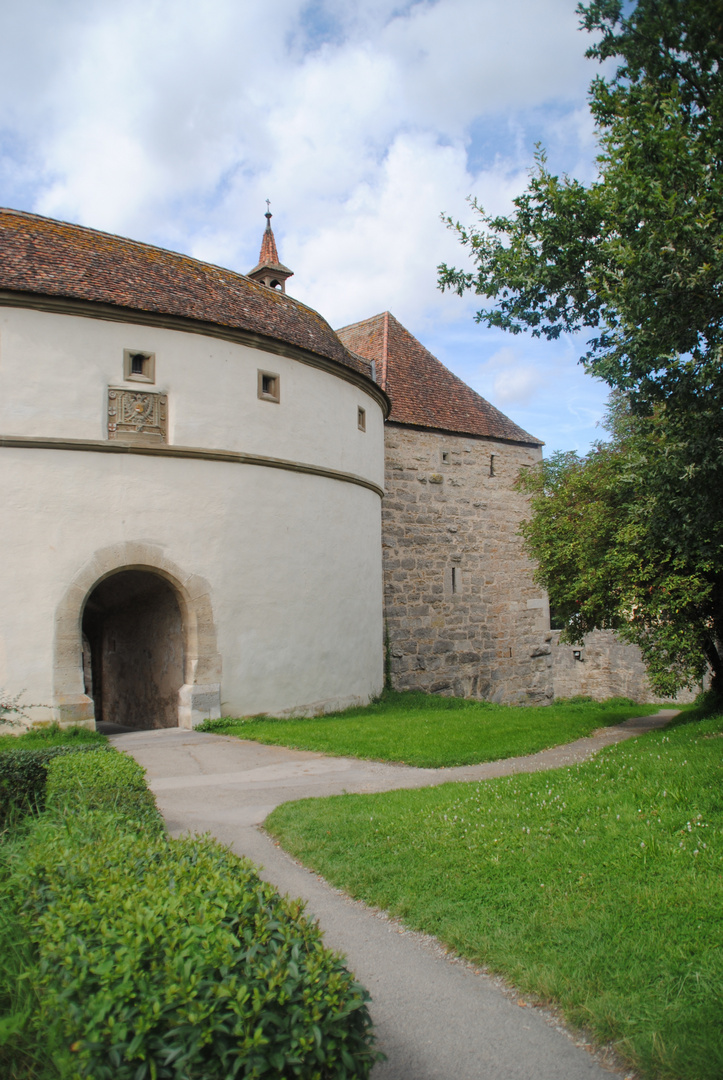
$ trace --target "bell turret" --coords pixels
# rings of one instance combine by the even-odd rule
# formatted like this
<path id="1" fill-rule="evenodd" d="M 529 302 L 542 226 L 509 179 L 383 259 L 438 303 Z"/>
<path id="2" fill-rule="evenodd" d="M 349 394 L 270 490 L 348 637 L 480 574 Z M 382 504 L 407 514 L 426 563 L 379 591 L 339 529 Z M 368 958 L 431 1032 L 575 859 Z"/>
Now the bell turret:
<path id="1" fill-rule="evenodd" d="M 271 225 L 270 201 L 266 199 L 267 209 L 265 216 L 268 221 L 263 235 L 258 264 L 249 272 L 247 276 L 269 287 L 285 293 L 285 284 L 287 279 L 293 276 L 293 271 L 281 264 L 279 260 L 274 234 Z"/>

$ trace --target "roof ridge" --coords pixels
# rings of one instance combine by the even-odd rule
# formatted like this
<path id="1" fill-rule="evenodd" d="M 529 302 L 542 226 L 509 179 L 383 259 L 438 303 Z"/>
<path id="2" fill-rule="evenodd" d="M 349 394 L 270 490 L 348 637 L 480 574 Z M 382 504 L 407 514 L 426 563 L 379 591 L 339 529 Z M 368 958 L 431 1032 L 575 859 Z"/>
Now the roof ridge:
<path id="1" fill-rule="evenodd" d="M 55 218 L 29 211 L 22 211 L 9 207 L 0 206 L 0 214 L 8 214 L 41 222 L 65 226 L 74 230 L 80 230 L 98 237 L 107 238 L 118 240 L 142 249 L 157 251 L 166 255 L 170 254 L 208 267 L 236 275 L 245 276 L 236 271 L 218 264 L 203 261 L 194 256 L 178 251 L 145 241 L 141 241 L 119 233 L 111 232 L 64 219 Z"/>
<path id="2" fill-rule="evenodd" d="M 381 387 L 386 391 L 388 359 L 388 342 L 389 320 L 392 317 L 389 311 L 385 311 L 383 317 L 382 357 Z"/>
<path id="3" fill-rule="evenodd" d="M 267 339 L 287 343 L 370 377 L 367 359 L 362 367 L 321 314 L 295 298 L 268 287 L 240 272 L 138 240 L 38 214 L 0 206 L 0 289 L 9 292 L 111 305 L 117 308 L 166 315 L 251 332 Z"/>
<path id="4" fill-rule="evenodd" d="M 541 445 L 541 441 L 525 431 L 451 370 L 417 339 L 392 313 L 388 311 L 337 330 L 338 334 L 346 346 L 364 356 L 375 357 L 380 369 L 381 386 L 392 399 L 391 422 L 444 431 L 535 445 Z"/>
<path id="5" fill-rule="evenodd" d="M 222 265 L 206 261 L 192 255 L 122 235 L 60 219 L 54 218 L 28 211 L 20 211 L 13 208 L 0 206 L 0 216 L 7 214 L 40 222 L 64 226 L 73 230 L 79 230 L 97 237 L 119 241 L 144 251 L 155 251 L 165 256 L 169 255 L 208 270 L 212 270 L 236 278 L 242 278 L 257 289 L 260 285 L 247 274 Z M 265 297 L 269 291 L 302 310 L 310 312 L 327 322 L 319 312 L 289 294 L 274 290 L 267 290 L 263 285 Z M 280 263 L 279 269 L 288 269 Z"/>
<path id="6" fill-rule="evenodd" d="M 372 323 L 376 320 L 384 317 L 384 315 L 391 315 L 391 312 L 386 311 L 370 317 L 338 328 L 336 332 L 340 333 L 343 331 L 351 330 L 366 324 Z"/>

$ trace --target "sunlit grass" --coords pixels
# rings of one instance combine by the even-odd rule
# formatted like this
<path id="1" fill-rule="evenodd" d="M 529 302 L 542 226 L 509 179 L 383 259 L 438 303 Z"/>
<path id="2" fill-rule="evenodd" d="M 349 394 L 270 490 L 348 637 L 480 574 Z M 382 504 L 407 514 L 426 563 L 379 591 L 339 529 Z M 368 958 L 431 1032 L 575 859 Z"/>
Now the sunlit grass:
<path id="1" fill-rule="evenodd" d="M 21 734 L 6 734 L 0 727 L 0 751 L 23 749 L 45 749 L 53 746 L 82 744 L 108 741 L 106 736 L 98 732 L 79 727 L 61 728 L 57 723 L 47 727 L 29 730 Z"/>
<path id="2" fill-rule="evenodd" d="M 335 755 L 396 762 L 423 767 L 439 767 L 472 764 L 532 753 L 588 735 L 598 728 L 620 722 L 631 717 L 657 712 L 661 706 L 636 704 L 624 698 L 600 703 L 587 700 L 559 702 L 543 707 L 517 707 L 416 693 L 389 693 L 372 705 L 314 718 L 284 719 L 257 717 L 241 720 L 228 719 L 206 722 L 200 729 L 262 742 Z"/>
<path id="3" fill-rule="evenodd" d="M 350 795 L 283 805 L 267 821 L 267 828 L 292 853 L 336 885 L 371 904 L 389 910 L 411 926 L 433 934 L 460 953 L 507 976 L 524 991 L 561 1004 L 571 1021 L 591 1028 L 602 1042 L 610 1042 L 648 1076 L 684 1080 L 721 1080 L 723 1068 L 723 716 L 693 721 L 608 749 L 589 762 L 571 768 L 492 781 L 366 796 Z"/>

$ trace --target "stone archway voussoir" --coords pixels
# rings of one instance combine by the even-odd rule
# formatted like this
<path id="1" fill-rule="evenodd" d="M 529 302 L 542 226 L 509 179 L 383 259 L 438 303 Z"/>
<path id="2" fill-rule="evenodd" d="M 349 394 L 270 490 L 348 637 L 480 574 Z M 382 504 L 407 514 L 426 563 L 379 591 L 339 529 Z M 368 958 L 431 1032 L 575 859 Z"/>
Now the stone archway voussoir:
<path id="1" fill-rule="evenodd" d="M 100 549 L 74 576 L 56 611 L 54 659 L 54 691 L 56 718 L 62 725 L 75 724 L 94 726 L 94 707 L 92 699 L 85 694 L 82 667 L 82 615 L 88 596 L 101 581 L 112 574 L 132 569 L 156 572 L 174 588 L 183 614 L 185 645 L 184 683 L 179 692 L 179 727 L 193 728 L 204 719 L 220 716 L 221 658 L 217 651 L 217 639 L 209 584 L 200 576 L 185 572 L 168 558 L 162 546 L 135 541 L 126 541 Z"/>

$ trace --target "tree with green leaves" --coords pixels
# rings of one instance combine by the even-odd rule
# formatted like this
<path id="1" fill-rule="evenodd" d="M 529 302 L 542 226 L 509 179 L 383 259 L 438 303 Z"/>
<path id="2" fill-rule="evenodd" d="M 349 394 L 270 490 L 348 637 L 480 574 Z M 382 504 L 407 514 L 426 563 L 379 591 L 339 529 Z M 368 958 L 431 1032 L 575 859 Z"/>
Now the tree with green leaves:
<path id="1" fill-rule="evenodd" d="M 689 432 L 663 408 L 646 417 L 634 415 L 624 395 L 615 395 L 608 419 L 611 440 L 598 443 L 585 458 L 562 452 L 522 474 L 518 485 L 531 496 L 532 517 L 520 526 L 528 549 L 537 562 L 537 579 L 548 591 L 554 608 L 564 623 L 563 639 L 575 643 L 595 628 L 614 628 L 621 638 L 640 647 L 653 688 L 662 695 L 674 695 L 678 689 L 699 683 L 709 667 L 718 685 L 723 685 L 723 559 L 723 522 L 719 511 L 710 519 L 709 486 L 721 477 L 715 465 L 707 466 L 706 436 L 702 428 L 692 448 Z M 691 472 L 690 459 L 697 452 L 701 466 Z"/>
<path id="2" fill-rule="evenodd" d="M 483 227 L 469 229 L 450 221 L 477 266 L 474 272 L 440 266 L 439 286 L 463 293 L 470 289 L 496 304 L 477 313 L 477 320 L 518 334 L 523 328 L 550 339 L 585 329 L 595 330 L 583 360 L 589 371 L 642 402 L 695 397 L 712 389 L 723 394 L 723 90 L 723 0 L 639 0 L 629 17 L 622 14 L 622 0 L 595 0 L 578 8 L 586 28 L 602 37 L 586 54 L 603 60 L 615 56 L 622 60 L 613 79 L 595 78 L 590 89 L 590 104 L 599 137 L 598 178 L 590 186 L 549 172 L 541 151 L 527 190 L 514 201 L 515 211 L 510 217 L 487 217 L 476 203 Z"/>
<path id="3" fill-rule="evenodd" d="M 470 289 L 493 304 L 477 312 L 476 320 L 517 334 L 523 330 L 551 340 L 565 333 L 592 332 L 581 362 L 625 397 L 627 405 L 617 404 L 610 445 L 598 447 L 584 459 L 559 455 L 529 479 L 534 517 L 524 532 L 554 606 L 567 613 L 569 641 L 596 627 L 616 626 L 622 636 L 641 645 L 654 685 L 669 692 L 696 679 L 706 662 L 723 682 L 723 588 L 714 568 L 723 565 L 723 94 L 723 0 L 639 0 L 631 9 L 620 0 L 596 0 L 578 7 L 583 27 L 597 36 L 587 56 L 619 61 L 614 75 L 593 80 L 589 98 L 599 140 L 598 177 L 590 185 L 551 173 L 540 150 L 526 191 L 515 200 L 511 216 L 488 216 L 473 202 L 481 223 L 470 229 L 447 219 L 473 258 L 473 271 L 439 266 L 439 286 L 463 294 Z"/>

